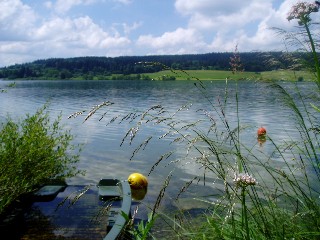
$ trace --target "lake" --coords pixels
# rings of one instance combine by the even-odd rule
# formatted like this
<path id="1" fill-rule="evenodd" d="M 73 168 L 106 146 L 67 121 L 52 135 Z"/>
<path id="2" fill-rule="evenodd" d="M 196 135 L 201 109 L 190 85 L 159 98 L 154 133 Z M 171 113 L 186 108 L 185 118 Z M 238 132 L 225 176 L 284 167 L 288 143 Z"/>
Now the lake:
<path id="1" fill-rule="evenodd" d="M 15 118 L 23 117 L 28 113 L 32 114 L 46 103 L 50 103 L 49 108 L 50 114 L 54 117 L 62 113 L 62 122 L 76 137 L 74 143 L 84 143 L 84 149 L 81 154 L 79 168 L 87 171 L 86 175 L 68 179 L 68 184 L 96 184 L 102 178 L 113 178 L 127 179 L 130 173 L 137 172 L 147 175 L 163 153 L 171 152 L 170 157 L 162 159 L 148 177 L 149 181 L 148 194 L 144 200 L 146 204 L 152 205 L 155 201 L 167 175 L 173 171 L 173 176 L 169 185 L 163 205 L 169 209 L 176 204 L 174 200 L 181 188 L 196 175 L 203 176 L 203 170 L 195 162 L 198 153 L 186 154 L 186 149 L 184 144 L 173 142 L 176 137 L 168 132 L 168 126 L 163 122 L 155 120 L 142 124 L 130 145 L 130 135 L 121 143 L 130 128 L 136 127 L 141 116 L 135 118 L 139 112 L 144 112 L 154 106 L 159 106 L 148 112 L 154 114 L 158 111 L 165 111 L 162 116 L 172 116 L 176 121 L 181 120 L 176 126 L 193 123 L 199 120 L 205 120 L 209 114 L 217 121 L 217 125 L 223 133 L 225 126 L 221 123 L 218 113 L 225 100 L 225 91 L 229 92 L 225 110 L 226 117 L 231 130 L 235 129 L 237 125 L 237 104 L 235 93 L 238 92 L 238 106 L 239 118 L 241 126 L 246 126 L 241 134 L 241 140 L 254 151 L 258 154 L 269 155 L 275 150 L 272 144 L 268 141 L 261 145 L 257 143 L 256 133 L 259 126 L 264 126 L 274 142 L 280 143 L 286 140 L 296 140 L 300 137 L 295 127 L 295 122 L 290 112 L 280 104 L 280 96 L 265 84 L 252 81 L 229 82 L 226 88 L 226 81 L 204 81 L 204 88 L 197 82 L 189 81 L 53 81 L 16 81 L 16 85 L 13 89 L 5 87 L 12 81 L 0 81 L 0 89 L 7 88 L 8 91 L 0 94 L 0 119 L 4 120 L 7 114 Z M 194 197 L 208 196 L 219 188 L 208 175 L 205 186 L 202 182 L 190 186 L 190 190 L 181 195 L 181 204 L 188 208 L 198 207 L 188 200 Z M 112 105 L 100 108 L 88 121 L 83 121 L 93 106 L 100 104 L 106 101 L 111 101 Z M 314 87 L 314 83 L 300 82 L 298 86 L 306 92 Z M 150 136 L 152 137 L 146 146 L 142 146 L 140 150 L 132 156 L 136 148 Z M 205 129 L 210 126 L 209 121 L 199 122 L 199 129 Z M 84 110 L 83 114 L 76 117 L 67 118 L 72 114 Z M 291 88 L 294 84 L 283 82 L 284 88 Z M 271 160 L 278 161 L 276 154 Z"/>

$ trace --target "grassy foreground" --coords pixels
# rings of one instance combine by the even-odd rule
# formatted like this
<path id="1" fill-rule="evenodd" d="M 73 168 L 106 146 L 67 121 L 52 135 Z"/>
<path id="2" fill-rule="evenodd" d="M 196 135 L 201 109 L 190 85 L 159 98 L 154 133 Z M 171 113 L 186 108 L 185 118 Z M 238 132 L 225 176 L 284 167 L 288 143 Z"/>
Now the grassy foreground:
<path id="1" fill-rule="evenodd" d="M 167 71 L 151 75 L 155 79 L 168 80 L 163 75 L 175 75 L 177 79 L 193 79 L 198 80 L 195 85 L 208 102 L 206 109 L 198 109 L 207 124 L 203 126 L 198 122 L 187 122 L 176 117 L 176 113 L 190 107 L 183 107 L 171 114 L 160 105 L 151 108 L 141 114 L 136 127 L 131 128 L 127 135 L 131 141 L 144 124 L 162 124 L 169 130 L 159 138 L 173 137 L 172 143 L 180 142 L 179 148 L 185 146 L 187 164 L 194 163 L 194 167 L 199 169 L 195 177 L 186 183 L 177 195 L 185 191 L 192 185 L 208 181 L 208 176 L 212 176 L 213 182 L 209 180 L 209 184 L 221 184 L 221 193 L 207 196 L 214 197 L 209 200 L 197 198 L 198 202 L 205 201 L 211 205 L 200 222 L 186 213 L 169 215 L 158 210 L 166 188 L 170 183 L 172 172 L 167 177 L 160 192 L 149 219 L 145 224 L 141 224 L 135 234 L 136 239 L 150 239 L 158 236 L 162 239 L 247 239 L 320 239 L 320 153 L 320 127 L 319 122 L 320 106 L 319 102 L 320 80 L 319 48 L 318 39 L 313 40 L 313 36 L 318 37 L 318 30 L 313 32 L 312 24 L 310 14 L 319 12 L 320 3 L 299 2 L 293 6 L 287 17 L 288 20 L 297 19 L 299 25 L 297 32 L 284 33 L 286 38 L 307 50 L 312 50 L 314 76 L 306 72 L 278 71 L 263 73 L 244 73 L 237 47 L 230 64 L 233 72 L 214 71 L 215 75 L 210 75 L 210 71 Z M 200 81 L 204 80 L 227 79 L 296 80 L 294 81 L 313 80 L 315 85 L 308 93 L 297 84 L 291 84 L 295 87 L 289 90 L 278 81 L 266 81 L 264 86 L 277 93 L 277 102 L 290 111 L 289 117 L 295 120 L 294 127 L 291 131 L 297 133 L 298 139 L 289 138 L 279 144 L 265 132 L 257 136 L 257 141 L 261 146 L 266 141 L 270 142 L 274 150 L 270 153 L 256 152 L 253 147 L 244 143 L 242 135 L 248 126 L 243 125 L 239 113 L 239 100 L 238 89 L 234 92 L 229 92 L 227 86 L 223 97 L 213 101 L 209 92 Z M 168 229 L 157 230 L 153 225 L 155 218 L 161 218 L 169 225 Z M 153 167 L 171 157 L 171 152 L 161 156 Z M 231 116 L 238 121 L 234 124 L 227 113 L 231 111 L 236 114 Z M 236 104 L 230 108 L 229 99 L 234 97 Z M 138 147 L 137 151 L 148 143 L 149 139 Z"/>

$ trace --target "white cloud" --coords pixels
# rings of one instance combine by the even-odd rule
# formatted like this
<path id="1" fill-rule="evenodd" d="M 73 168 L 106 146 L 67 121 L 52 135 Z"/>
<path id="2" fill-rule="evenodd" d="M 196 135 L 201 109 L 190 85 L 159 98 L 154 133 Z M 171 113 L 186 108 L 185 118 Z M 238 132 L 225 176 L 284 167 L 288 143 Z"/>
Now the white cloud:
<path id="1" fill-rule="evenodd" d="M 295 0 L 287 0 L 282 2 L 278 9 L 270 9 L 268 15 L 261 19 L 258 25 L 254 35 L 250 37 L 245 33 L 241 35 L 239 39 L 243 47 L 247 50 L 248 46 L 255 49 L 264 51 L 265 50 L 271 50 L 278 51 L 285 50 L 284 48 L 285 46 L 283 40 L 283 36 L 279 35 L 274 28 L 278 28 L 287 31 L 293 30 L 297 25 L 293 22 L 289 22 L 287 19 L 288 12 L 290 11 L 292 5 L 298 1 Z"/>
<path id="2" fill-rule="evenodd" d="M 117 33 L 110 33 L 106 31 L 98 25 L 88 16 L 75 18 L 51 16 L 50 18 L 42 18 L 38 15 L 28 6 L 17 0 L 9 0 L 5 1 L 0 1 L 0 28 L 1 32 L 0 41 L 0 59 L 2 65 L 8 65 L 42 58 L 55 57 L 66 57 L 87 55 L 109 55 L 117 53 L 128 53 L 127 46 L 132 43 L 128 38 Z M 69 1 L 69 7 L 71 3 L 88 3 L 91 1 Z"/>
<path id="3" fill-rule="evenodd" d="M 127 36 L 132 32 L 136 30 L 142 26 L 143 25 L 141 21 L 139 22 L 135 22 L 130 25 L 131 24 L 125 23 L 113 23 L 111 29 L 115 35 L 119 34 L 119 31 L 123 32 L 124 35 Z"/>
<path id="4" fill-rule="evenodd" d="M 172 32 L 167 32 L 162 35 L 163 36 L 157 37 L 153 37 L 152 35 L 148 35 L 140 36 L 138 40 L 138 44 L 143 45 L 148 45 L 155 48 L 162 48 L 168 46 L 175 46 L 178 44 L 183 44 L 181 43 L 188 44 L 193 43 L 197 38 L 194 30 L 192 29 L 187 29 L 179 28 Z"/>
<path id="5" fill-rule="evenodd" d="M 44 23 L 40 28 L 36 29 L 34 36 L 35 40 L 41 41 L 56 47 L 62 47 L 64 50 L 60 53 L 64 55 L 68 53 L 73 55 L 78 54 L 90 53 L 91 52 L 97 54 L 99 50 L 101 56 L 101 51 L 105 51 L 110 48 L 121 47 L 130 44 L 130 40 L 117 34 L 115 35 L 111 35 L 103 30 L 101 27 L 94 23 L 90 17 L 86 16 L 87 17 L 82 17 L 73 19 L 65 18 L 56 18 Z M 58 51 L 54 47 L 53 51 Z M 80 48 L 82 52 L 79 52 Z"/>
<path id="6" fill-rule="evenodd" d="M 202 1 L 190 0 L 177 0 L 175 5 L 178 12 L 183 13 L 188 13 L 190 16 L 189 27 L 209 31 L 235 31 L 239 28 L 243 27 L 252 22 L 262 20 L 267 17 L 272 9 L 271 0 L 261 0 L 253 1 L 249 0 L 241 1 L 226 0 L 222 1 L 218 0 L 206 0 Z"/>
<path id="7" fill-rule="evenodd" d="M 132 0 L 113 0 L 114 2 L 118 2 L 123 4 L 127 4 L 125 5 L 132 3 Z"/>
<path id="8" fill-rule="evenodd" d="M 11 42 L 9 41 L 4 44 L 0 45 L 0 52 L 6 52 L 7 54 L 26 53 L 28 49 L 23 42 Z"/>
<path id="9" fill-rule="evenodd" d="M 156 37 L 151 35 L 143 35 L 138 38 L 137 43 L 138 46 L 146 48 L 150 48 L 151 50 L 150 54 L 154 53 L 161 54 L 177 54 L 190 53 L 194 53 L 200 50 L 200 51 L 205 49 L 205 44 L 200 36 L 195 29 L 187 29 L 179 28 L 172 32 L 166 32 L 160 36 Z"/>
<path id="10" fill-rule="evenodd" d="M 79 5 L 88 5 L 92 4 L 97 1 L 95 0 L 57 0 L 55 4 L 54 5 L 54 9 L 59 13 L 65 13 L 69 11 L 72 7 Z"/>
<path id="11" fill-rule="evenodd" d="M 128 23 L 124 23 L 122 24 L 124 31 L 125 35 L 127 35 L 131 33 L 133 31 L 137 29 L 141 26 L 142 26 L 142 22 L 135 22 L 131 25 L 126 24 Z"/>
<path id="12" fill-rule="evenodd" d="M 43 3 L 43 4 L 46 8 L 51 9 L 53 8 L 53 3 L 51 1 L 47 1 Z"/>
<path id="13" fill-rule="evenodd" d="M 175 5 L 177 11 L 182 14 L 189 17 L 188 29 L 196 29 L 201 36 L 206 36 L 206 39 L 212 39 L 207 46 L 208 51 L 231 51 L 237 43 L 240 51 L 261 50 L 281 50 L 280 47 L 284 47 L 282 40 L 271 28 L 276 27 L 288 30 L 294 25 L 288 22 L 286 18 L 288 12 L 293 4 L 297 2 L 296 0 L 288 0 L 282 1 L 278 9 L 274 9 L 272 4 L 277 0 L 258 0 L 254 1 L 248 0 L 241 1 L 225 0 L 204 0 L 200 1 L 196 0 L 176 0 Z"/>
<path id="14" fill-rule="evenodd" d="M 254 1 L 248 0 L 237 1 L 231 0 L 222 0 L 224 1 L 218 0 L 176 0 L 175 5 L 176 8 L 180 13 L 185 14 L 193 15 L 195 12 L 203 14 L 208 16 L 221 15 L 227 14 L 228 15 L 238 11 L 246 7 L 249 3 Z"/>
<path id="15" fill-rule="evenodd" d="M 270 17 L 273 13 L 271 1 L 262 0 L 255 1 L 247 0 L 243 1 L 223 0 L 225 1 L 215 0 L 176 0 L 175 5 L 177 11 L 182 14 L 189 17 L 188 28 L 179 28 L 170 32 L 166 32 L 159 36 L 154 36 L 150 34 L 141 36 L 137 41 L 137 45 L 147 47 L 152 53 L 167 53 L 168 51 L 173 54 L 178 53 L 208 52 L 217 51 L 232 51 L 237 43 L 243 43 L 243 47 L 247 49 L 252 47 L 249 42 L 258 44 L 257 39 L 251 39 L 245 29 L 248 25 L 254 22 L 262 22 Z M 259 42 L 260 46 L 267 43 Z M 258 34 L 258 25 L 255 30 Z"/>
<path id="16" fill-rule="evenodd" d="M 0 32 L 1 30 L 0 40 L 11 40 L 17 38 L 21 39 L 22 38 L 28 38 L 29 33 L 29 29 L 33 26 L 37 19 L 35 12 L 28 6 L 24 4 L 18 0 L 2 0 L 0 3 Z"/>
<path id="17" fill-rule="evenodd" d="M 150 20 L 152 12 L 148 8 L 138 16 L 127 21 L 126 17 L 132 8 L 136 8 L 138 3 L 131 0 L 45 0 L 39 6 L 32 8 L 31 0 L 24 2 L 30 2 L 30 7 L 21 0 L 0 0 L 0 64 L 5 65 L 51 57 L 67 57 L 89 55 L 109 56 L 128 55 L 203 53 L 221 51 L 232 51 L 237 43 L 240 51 L 263 50 L 281 50 L 282 41 L 270 27 L 278 27 L 284 29 L 291 29 L 296 25 L 296 21 L 288 22 L 286 18 L 291 6 L 298 0 L 245 0 L 241 1 L 227 0 L 179 0 L 171 1 L 174 5 L 180 26 L 175 24 L 167 24 L 170 29 L 156 34 L 148 26 L 143 14 Z M 110 5 L 116 5 L 117 23 L 112 22 L 114 15 L 104 15 L 99 10 L 95 16 L 90 14 L 96 2 L 98 7 L 105 6 L 113 9 Z M 131 32 L 138 30 L 142 32 L 139 37 Z M 87 13 L 83 12 L 89 4 L 93 4 Z M 78 7 L 76 12 L 71 11 L 73 7 Z M 314 14 L 319 21 L 320 14 Z M 121 16 L 122 11 L 127 15 Z M 159 23 L 162 27 L 166 23 Z"/>

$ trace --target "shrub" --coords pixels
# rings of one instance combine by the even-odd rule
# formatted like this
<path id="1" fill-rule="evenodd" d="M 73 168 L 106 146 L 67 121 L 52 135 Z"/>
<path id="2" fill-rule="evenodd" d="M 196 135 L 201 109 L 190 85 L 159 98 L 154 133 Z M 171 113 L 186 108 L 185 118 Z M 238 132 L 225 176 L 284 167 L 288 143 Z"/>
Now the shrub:
<path id="1" fill-rule="evenodd" d="M 5 122 L 0 125 L 0 163 L 1 167 L 0 172 L 0 213 L 11 203 L 23 194 L 33 191 L 38 186 L 53 180 L 62 180 L 68 177 L 74 176 L 82 172 L 77 170 L 76 164 L 79 160 L 79 153 L 82 147 L 70 144 L 73 138 L 69 131 L 64 131 L 60 123 L 61 117 L 60 115 L 51 124 L 47 110 L 47 105 L 41 108 L 33 115 L 26 114 L 26 119 L 15 121 L 9 116 Z"/>

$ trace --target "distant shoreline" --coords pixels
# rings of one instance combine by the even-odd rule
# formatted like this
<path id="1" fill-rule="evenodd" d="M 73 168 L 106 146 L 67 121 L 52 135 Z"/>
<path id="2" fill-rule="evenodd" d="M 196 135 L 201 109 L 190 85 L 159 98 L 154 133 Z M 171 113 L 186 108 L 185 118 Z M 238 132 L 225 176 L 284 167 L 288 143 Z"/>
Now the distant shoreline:
<path id="1" fill-rule="evenodd" d="M 163 81 L 188 80 L 214 81 L 221 80 L 271 80 L 294 81 L 313 81 L 314 76 L 312 73 L 305 71 L 279 70 L 258 72 L 239 72 L 234 74 L 230 71 L 216 70 L 165 70 L 157 72 L 152 73 L 134 74 L 113 74 L 109 76 L 91 76 L 89 79 L 84 76 L 79 76 L 75 78 L 67 78 L 63 79 L 59 78 L 10 78 L 1 78 L 0 81 L 4 81 L 31 80 L 98 80 L 130 80 Z"/>

